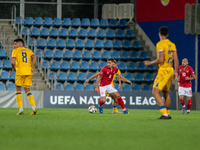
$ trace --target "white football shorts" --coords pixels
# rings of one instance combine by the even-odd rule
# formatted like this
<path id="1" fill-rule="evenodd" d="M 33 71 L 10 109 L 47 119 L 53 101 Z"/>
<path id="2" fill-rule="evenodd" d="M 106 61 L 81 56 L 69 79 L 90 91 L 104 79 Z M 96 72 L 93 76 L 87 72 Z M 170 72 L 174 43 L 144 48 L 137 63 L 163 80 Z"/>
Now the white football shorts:
<path id="1" fill-rule="evenodd" d="M 186 88 L 184 87 L 179 87 L 179 96 L 182 95 L 189 97 L 192 97 L 192 91 L 191 87 Z"/>
<path id="2" fill-rule="evenodd" d="M 102 97 L 106 96 L 106 90 L 109 94 L 112 93 L 117 92 L 117 91 L 111 84 L 109 85 L 103 86 L 99 86 L 99 96 Z"/>

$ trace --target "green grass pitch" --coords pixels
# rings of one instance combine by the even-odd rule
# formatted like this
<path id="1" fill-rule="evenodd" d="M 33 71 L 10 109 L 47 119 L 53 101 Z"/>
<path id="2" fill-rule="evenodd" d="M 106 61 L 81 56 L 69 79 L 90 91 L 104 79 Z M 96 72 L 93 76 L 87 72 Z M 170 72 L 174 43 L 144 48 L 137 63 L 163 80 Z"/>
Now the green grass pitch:
<path id="1" fill-rule="evenodd" d="M 38 114 L 30 117 L 31 109 L 24 109 L 25 115 L 17 116 L 18 109 L 4 108 L 0 108 L 0 150 L 190 150 L 199 150 L 200 136 L 200 111 L 191 111 L 191 115 L 181 114 L 181 111 L 171 111 L 172 120 L 156 120 L 160 115 L 159 110 L 129 110 L 130 115 L 118 114 L 112 114 L 112 109 L 104 109 L 104 114 L 97 113 L 95 114 L 91 114 L 85 109 L 38 109 Z"/>

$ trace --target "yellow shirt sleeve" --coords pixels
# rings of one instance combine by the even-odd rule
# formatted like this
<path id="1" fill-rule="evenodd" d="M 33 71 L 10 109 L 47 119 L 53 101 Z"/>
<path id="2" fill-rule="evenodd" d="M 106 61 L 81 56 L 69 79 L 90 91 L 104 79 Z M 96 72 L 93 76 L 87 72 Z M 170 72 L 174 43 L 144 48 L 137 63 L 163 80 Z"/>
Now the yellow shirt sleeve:
<path id="1" fill-rule="evenodd" d="M 15 58 L 16 58 L 16 52 L 15 48 L 12 52 L 12 57 Z"/>
<path id="2" fill-rule="evenodd" d="M 156 44 L 156 48 L 157 54 L 160 52 L 164 52 L 164 48 L 160 42 Z"/>
<path id="3" fill-rule="evenodd" d="M 118 68 L 118 73 L 117 71 L 118 75 L 121 75 L 121 72 Z"/>

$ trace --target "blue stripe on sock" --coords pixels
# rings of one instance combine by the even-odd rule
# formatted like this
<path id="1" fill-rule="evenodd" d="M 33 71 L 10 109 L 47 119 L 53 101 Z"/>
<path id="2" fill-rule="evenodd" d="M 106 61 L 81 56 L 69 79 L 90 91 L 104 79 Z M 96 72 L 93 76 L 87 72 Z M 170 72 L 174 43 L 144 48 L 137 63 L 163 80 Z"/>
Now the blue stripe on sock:
<path id="1" fill-rule="evenodd" d="M 164 105 L 162 106 L 160 106 L 159 109 L 163 109 L 167 107 Z"/>
<path id="2" fill-rule="evenodd" d="M 170 107 L 166 107 L 167 110 L 170 110 L 172 108 Z"/>
<path id="3" fill-rule="evenodd" d="M 118 106 L 114 106 L 112 107 L 116 107 Z"/>
<path id="4" fill-rule="evenodd" d="M 32 95 L 32 93 L 28 93 L 27 96 L 28 98 L 28 96 Z"/>
<path id="5" fill-rule="evenodd" d="M 17 92 L 19 93 L 16 93 L 16 95 L 21 94 L 21 92 Z"/>

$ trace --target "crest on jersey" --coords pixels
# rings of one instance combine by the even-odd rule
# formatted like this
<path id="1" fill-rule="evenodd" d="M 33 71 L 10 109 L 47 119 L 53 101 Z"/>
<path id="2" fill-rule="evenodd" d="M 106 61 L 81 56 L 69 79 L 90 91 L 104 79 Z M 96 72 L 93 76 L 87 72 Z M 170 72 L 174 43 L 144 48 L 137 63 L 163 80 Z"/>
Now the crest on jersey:
<path id="1" fill-rule="evenodd" d="M 182 73 L 182 76 L 186 76 L 186 73 Z"/>
<path id="2" fill-rule="evenodd" d="M 163 6 L 167 6 L 169 4 L 170 0 L 161 0 L 161 2 Z"/>

